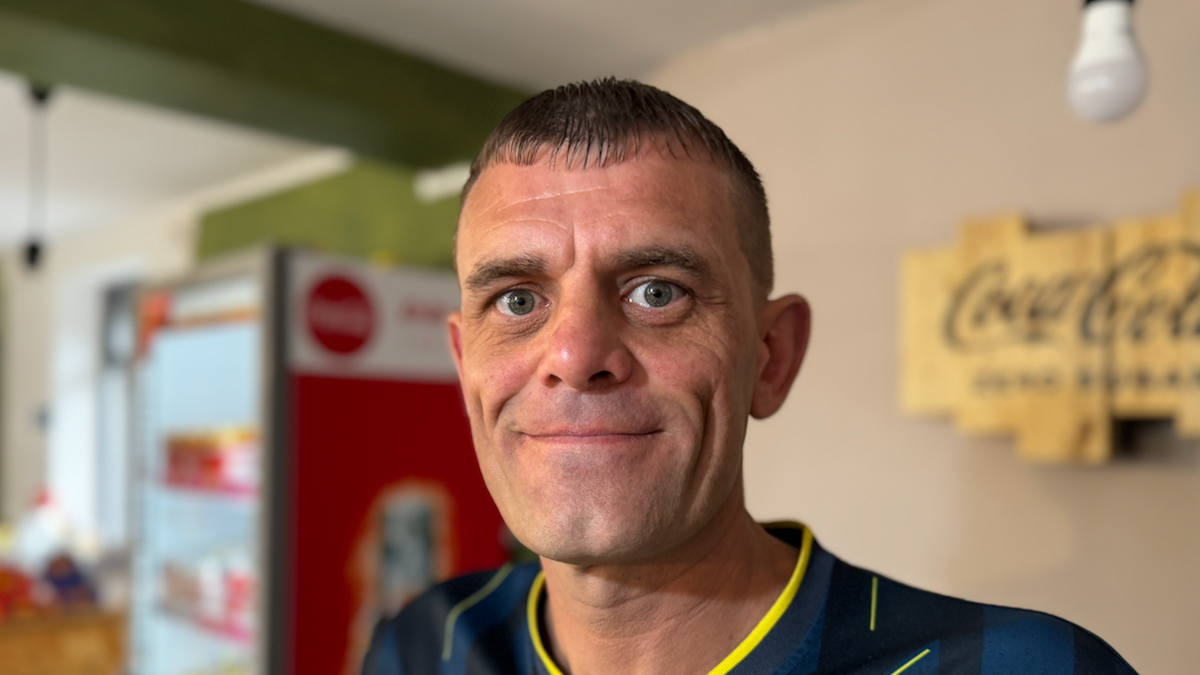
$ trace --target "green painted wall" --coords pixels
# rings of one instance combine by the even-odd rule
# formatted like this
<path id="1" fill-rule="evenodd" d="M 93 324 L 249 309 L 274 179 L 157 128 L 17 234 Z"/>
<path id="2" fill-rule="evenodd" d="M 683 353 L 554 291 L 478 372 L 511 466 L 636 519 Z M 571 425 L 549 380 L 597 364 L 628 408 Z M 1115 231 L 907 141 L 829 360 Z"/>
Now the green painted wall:
<path id="1" fill-rule="evenodd" d="M 459 200 L 456 195 L 433 203 L 419 202 L 413 191 L 414 170 L 374 161 L 362 160 L 346 172 L 265 198 L 208 214 L 201 223 L 198 244 L 198 260 L 203 260 L 262 243 L 297 245 L 325 252 L 391 262 L 431 266 L 451 267 L 454 230 Z"/>

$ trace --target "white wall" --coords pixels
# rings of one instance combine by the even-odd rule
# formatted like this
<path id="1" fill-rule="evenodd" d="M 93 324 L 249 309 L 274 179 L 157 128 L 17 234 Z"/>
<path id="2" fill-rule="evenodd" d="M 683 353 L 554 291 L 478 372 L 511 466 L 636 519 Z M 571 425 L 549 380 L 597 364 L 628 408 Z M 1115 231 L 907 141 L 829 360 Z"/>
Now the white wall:
<path id="1" fill-rule="evenodd" d="M 23 267 L 19 249 L 4 252 L 5 311 L 4 374 L 4 513 L 14 515 L 29 507 L 41 487 L 46 485 L 77 529 L 94 534 L 98 497 L 95 491 L 97 426 L 96 411 L 99 372 L 101 309 L 104 288 L 114 283 L 181 274 L 192 266 L 197 215 L 193 208 L 179 207 L 160 210 L 126 222 L 49 242 L 43 267 L 31 273 Z M 48 425 L 43 430 L 36 420 L 41 409 L 46 410 Z"/>
<path id="2" fill-rule="evenodd" d="M 3 332 L 0 342 L 3 388 L 0 392 L 0 432 L 3 436 L 3 463 L 0 469 L 3 488 L 0 492 L 4 517 L 12 518 L 32 504 L 45 480 L 45 433 L 38 417 L 48 402 L 50 286 L 44 276 L 23 277 L 19 251 L 9 249 L 3 253 L 1 272 L 3 281 Z"/>
<path id="3" fill-rule="evenodd" d="M 815 336 L 798 387 L 777 417 L 752 427 L 748 443 L 747 478 L 751 509 L 760 519 L 800 518 L 810 523 L 824 545 L 850 561 L 927 588 L 986 601 L 1038 608 L 1065 616 L 1102 635 L 1144 673 L 1193 673 L 1200 658 L 1200 586 L 1192 578 L 1200 566 L 1200 446 L 1163 438 L 1142 443 L 1157 449 L 1155 459 L 1124 460 L 1100 469 L 1031 466 L 1017 461 L 1011 440 L 963 438 L 948 421 L 909 419 L 898 410 L 898 262 L 904 248 L 951 244 L 958 223 L 967 216 L 1022 209 L 1037 223 L 1054 227 L 1097 224 L 1113 218 L 1174 210 L 1184 189 L 1200 187 L 1200 2 L 1161 0 L 1136 4 L 1138 29 L 1152 74 L 1150 98 L 1130 120 L 1103 128 L 1074 119 L 1064 100 L 1065 73 L 1077 40 L 1080 2 L 1071 0 L 837 0 L 778 24 L 678 57 L 645 78 L 699 107 L 743 148 L 764 176 L 775 226 L 778 290 L 806 293 L 815 309 Z"/>

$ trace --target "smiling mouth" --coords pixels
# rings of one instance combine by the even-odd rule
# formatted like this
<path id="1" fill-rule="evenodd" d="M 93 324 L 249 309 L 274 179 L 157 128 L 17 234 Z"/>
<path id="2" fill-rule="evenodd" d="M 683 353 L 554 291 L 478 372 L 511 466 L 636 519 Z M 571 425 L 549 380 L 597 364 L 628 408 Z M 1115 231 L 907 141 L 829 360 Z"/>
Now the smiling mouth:
<path id="1" fill-rule="evenodd" d="M 541 433 L 522 433 L 522 436 L 532 440 L 556 443 L 604 443 L 609 442 L 614 443 L 648 438 L 661 433 L 660 429 L 644 432 L 602 431 L 580 431 Z"/>

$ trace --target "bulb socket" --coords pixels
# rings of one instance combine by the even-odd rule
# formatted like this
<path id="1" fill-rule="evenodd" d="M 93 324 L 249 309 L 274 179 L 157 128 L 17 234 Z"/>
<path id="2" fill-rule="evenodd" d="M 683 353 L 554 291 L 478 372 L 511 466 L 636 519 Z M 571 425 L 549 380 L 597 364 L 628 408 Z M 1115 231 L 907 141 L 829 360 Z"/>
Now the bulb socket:
<path id="1" fill-rule="evenodd" d="M 1099 2 L 1104 2 L 1119 1 L 1124 2 L 1130 5 L 1134 4 L 1135 0 L 1084 0 L 1083 5 L 1085 8 L 1092 4 Z"/>
<path id="2" fill-rule="evenodd" d="M 43 108 L 48 104 L 54 92 L 54 88 L 50 85 L 31 81 L 29 84 L 29 93 L 30 99 L 36 107 Z"/>

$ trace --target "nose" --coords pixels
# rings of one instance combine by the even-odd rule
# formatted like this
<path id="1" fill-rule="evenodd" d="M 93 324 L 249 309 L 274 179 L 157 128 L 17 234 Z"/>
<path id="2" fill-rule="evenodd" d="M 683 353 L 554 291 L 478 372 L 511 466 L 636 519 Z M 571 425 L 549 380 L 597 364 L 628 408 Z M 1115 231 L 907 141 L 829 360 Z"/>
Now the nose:
<path id="1" fill-rule="evenodd" d="M 617 385 L 628 380 L 633 370 L 633 357 L 622 338 L 623 316 L 619 309 L 595 297 L 575 299 L 562 298 L 556 308 L 550 324 L 543 329 L 543 337 L 546 341 L 540 371 L 541 380 L 550 387 L 560 383 L 579 391 L 595 391 Z"/>

